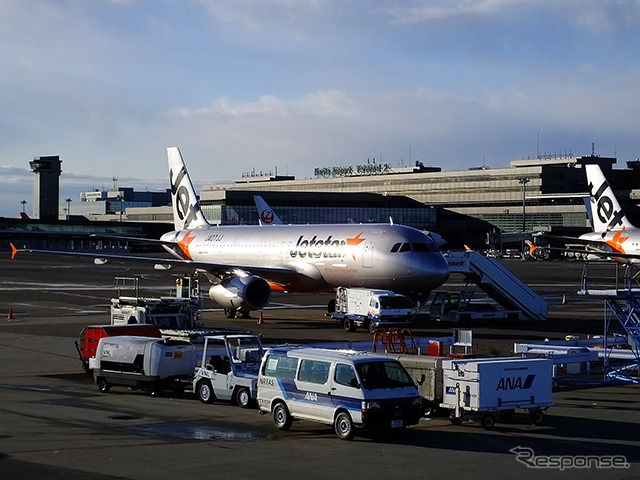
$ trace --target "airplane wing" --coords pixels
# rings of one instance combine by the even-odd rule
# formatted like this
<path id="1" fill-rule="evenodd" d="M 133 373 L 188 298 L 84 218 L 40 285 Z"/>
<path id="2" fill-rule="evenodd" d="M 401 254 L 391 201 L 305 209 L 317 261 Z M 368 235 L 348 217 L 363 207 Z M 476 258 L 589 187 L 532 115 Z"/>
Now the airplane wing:
<path id="1" fill-rule="evenodd" d="M 546 250 L 552 250 L 562 252 L 567 252 L 584 254 L 598 256 L 604 259 L 632 260 L 636 260 L 640 259 L 640 254 L 636 253 L 623 253 L 610 250 L 606 250 L 602 248 L 603 244 L 604 243 L 586 239 L 581 239 L 577 237 L 559 236 L 552 236 L 546 235 L 544 237 L 562 240 L 578 245 L 583 245 L 588 248 L 581 249 L 577 248 L 555 247 L 551 246 L 537 247 Z"/>
<path id="2" fill-rule="evenodd" d="M 229 275 L 240 275 L 247 273 L 262 277 L 268 280 L 279 283 L 289 283 L 296 274 L 295 270 L 289 268 L 266 266 L 259 267 L 205 262 L 197 262 L 190 260 L 183 260 L 174 258 L 152 257 L 132 255 L 104 254 L 98 253 L 36 249 L 18 248 L 11 244 L 12 250 L 12 260 L 19 253 L 58 255 L 93 258 L 95 263 L 99 265 L 112 261 L 153 263 L 155 269 L 166 270 L 178 267 L 200 269 L 220 278 Z"/>

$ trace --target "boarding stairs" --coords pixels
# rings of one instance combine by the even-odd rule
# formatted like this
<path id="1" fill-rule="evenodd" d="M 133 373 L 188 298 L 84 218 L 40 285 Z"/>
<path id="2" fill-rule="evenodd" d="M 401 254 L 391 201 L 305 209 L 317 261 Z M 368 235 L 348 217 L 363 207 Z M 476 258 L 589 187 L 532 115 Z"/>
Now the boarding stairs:
<path id="1" fill-rule="evenodd" d="M 625 333 L 629 350 L 632 351 L 635 358 L 635 362 L 621 367 L 614 368 L 607 372 L 607 377 L 612 380 L 617 380 L 626 381 L 634 383 L 640 383 L 640 301 L 637 296 L 630 292 L 607 298 L 605 302 L 607 309 L 614 314 Z M 616 347 L 620 347 L 615 343 L 619 337 L 614 337 L 614 344 L 605 344 L 605 365 L 609 365 L 609 357 Z M 611 321 L 612 317 L 609 315 L 605 318 L 607 334 L 611 329 Z M 605 340 L 609 336 L 605 334 Z"/>
<path id="2" fill-rule="evenodd" d="M 548 317 L 548 304 L 526 284 L 495 259 L 489 258 L 476 251 L 449 251 L 447 257 L 451 273 L 462 273 L 467 281 L 476 285 L 505 309 L 514 310 L 519 310 L 526 316 L 532 319 L 546 321 Z"/>

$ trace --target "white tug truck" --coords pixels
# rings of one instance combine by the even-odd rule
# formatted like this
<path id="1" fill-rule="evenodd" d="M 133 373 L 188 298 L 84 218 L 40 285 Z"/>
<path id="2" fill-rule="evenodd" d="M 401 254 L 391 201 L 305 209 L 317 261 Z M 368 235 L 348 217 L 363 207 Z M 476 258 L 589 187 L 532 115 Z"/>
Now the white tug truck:
<path id="1" fill-rule="evenodd" d="M 410 326 L 415 316 L 417 309 L 406 296 L 395 293 L 389 290 L 374 290 L 359 288 L 338 287 L 336 293 L 335 306 L 330 316 L 340 322 L 345 330 L 352 332 L 358 327 L 366 328 L 371 334 L 378 328 L 406 327 Z"/>
<path id="2" fill-rule="evenodd" d="M 258 373 L 263 354 L 263 349 L 259 337 L 252 335 L 225 335 L 205 336 L 202 353 L 193 378 L 193 390 L 202 403 L 212 403 L 216 400 L 233 401 L 241 407 L 246 408 L 253 404 L 257 395 L 257 385 Z"/>

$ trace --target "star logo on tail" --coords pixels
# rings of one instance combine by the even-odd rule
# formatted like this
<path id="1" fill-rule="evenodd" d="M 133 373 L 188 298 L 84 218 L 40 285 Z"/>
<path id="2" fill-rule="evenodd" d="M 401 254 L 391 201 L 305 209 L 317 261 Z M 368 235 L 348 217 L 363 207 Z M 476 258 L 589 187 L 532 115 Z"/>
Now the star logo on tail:
<path id="1" fill-rule="evenodd" d="M 189 251 L 189 247 L 190 243 L 192 243 L 196 236 L 193 236 L 193 232 L 189 230 L 178 243 L 179 248 L 188 259 L 193 260 L 191 256 Z"/>
<path id="2" fill-rule="evenodd" d="M 630 237 L 626 236 L 623 236 L 624 226 L 623 229 L 619 231 L 613 236 L 612 240 L 606 242 L 612 249 L 614 253 L 626 253 L 622 245 Z"/>

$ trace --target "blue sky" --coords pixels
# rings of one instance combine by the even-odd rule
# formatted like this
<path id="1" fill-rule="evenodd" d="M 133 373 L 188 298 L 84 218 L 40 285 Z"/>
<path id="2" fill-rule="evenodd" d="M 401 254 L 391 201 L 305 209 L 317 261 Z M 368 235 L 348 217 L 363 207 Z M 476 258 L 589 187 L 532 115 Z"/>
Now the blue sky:
<path id="1" fill-rule="evenodd" d="M 111 187 L 115 175 L 120 186 L 154 190 L 168 185 L 165 147 L 179 145 L 196 185 L 230 181 L 251 170 L 312 177 L 314 167 L 363 164 L 371 157 L 397 167 L 419 161 L 451 171 L 481 165 L 504 168 L 513 159 L 536 155 L 538 137 L 540 153 L 567 152 L 590 155 L 592 141 L 599 155 L 617 155 L 620 163 L 640 157 L 640 0 L 390 0 L 383 2 L 317 0 L 1 0 L 0 11 L 0 216 L 18 216 L 23 198 L 30 213 L 33 176 L 27 164 L 34 156 L 59 155 L 62 161 L 61 196 L 79 201 L 80 191 Z"/>

